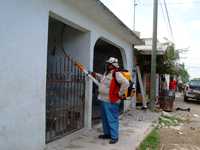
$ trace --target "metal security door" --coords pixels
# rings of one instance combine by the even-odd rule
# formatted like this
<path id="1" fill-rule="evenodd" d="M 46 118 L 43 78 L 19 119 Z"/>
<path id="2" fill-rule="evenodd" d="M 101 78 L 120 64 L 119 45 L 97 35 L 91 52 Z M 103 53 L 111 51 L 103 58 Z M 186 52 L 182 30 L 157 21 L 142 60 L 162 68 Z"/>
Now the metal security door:
<path id="1" fill-rule="evenodd" d="M 84 127 L 84 113 L 85 91 L 85 77 L 83 73 L 74 65 L 74 61 L 69 57 L 65 57 L 68 55 L 52 55 L 48 54 L 47 76 L 46 93 L 46 141 L 47 143 L 51 141 L 64 136 L 80 129 Z"/>

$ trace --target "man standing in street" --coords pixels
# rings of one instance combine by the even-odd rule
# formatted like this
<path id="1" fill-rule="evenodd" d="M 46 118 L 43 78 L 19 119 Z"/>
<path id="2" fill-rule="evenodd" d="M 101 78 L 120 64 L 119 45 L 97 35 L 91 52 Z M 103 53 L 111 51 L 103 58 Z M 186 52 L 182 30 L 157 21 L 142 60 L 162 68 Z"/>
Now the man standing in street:
<path id="1" fill-rule="evenodd" d="M 110 139 L 110 144 L 114 144 L 118 142 L 119 136 L 119 108 L 120 100 L 124 98 L 123 96 L 126 90 L 128 89 L 129 85 L 129 81 L 119 72 L 119 68 L 118 59 L 113 57 L 110 57 L 106 62 L 106 70 L 104 74 L 102 75 L 97 73 L 93 73 L 93 76 L 100 81 L 100 86 L 99 84 L 98 91 L 99 93 L 98 98 L 101 102 L 101 113 L 103 129 L 103 134 L 98 136 L 101 139 Z"/>
<path id="2" fill-rule="evenodd" d="M 173 77 L 170 78 L 169 88 L 170 92 L 172 92 L 170 93 L 173 97 L 174 100 L 175 100 L 175 92 L 176 92 L 177 84 L 176 80 Z M 172 94 L 171 93 L 172 93 Z"/>

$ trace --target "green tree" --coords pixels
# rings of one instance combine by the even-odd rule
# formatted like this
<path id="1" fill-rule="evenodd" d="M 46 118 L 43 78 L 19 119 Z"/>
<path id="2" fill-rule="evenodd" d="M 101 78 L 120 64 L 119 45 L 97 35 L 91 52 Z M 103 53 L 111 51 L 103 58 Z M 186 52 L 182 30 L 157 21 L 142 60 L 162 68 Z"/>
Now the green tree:
<path id="1" fill-rule="evenodd" d="M 175 46 L 173 44 L 168 46 L 165 52 L 164 58 L 163 67 L 166 71 L 166 73 L 173 75 L 176 75 L 180 77 L 184 84 L 185 83 L 189 81 L 189 74 L 185 67 L 184 63 L 182 64 L 178 63 L 179 58 L 180 60 L 179 53 L 179 52 L 175 50 Z"/>
<path id="2" fill-rule="evenodd" d="M 189 81 L 189 74 L 185 67 L 184 63 L 182 64 L 180 64 L 179 67 L 178 73 L 180 77 L 184 84 L 185 83 Z"/>
<path id="3" fill-rule="evenodd" d="M 159 73 L 165 74 L 178 75 L 177 65 L 177 61 L 179 58 L 179 54 L 175 49 L 175 48 L 174 44 L 167 44 L 167 48 L 165 52 L 163 57 L 161 59 L 157 60 L 157 70 L 159 70 Z"/>

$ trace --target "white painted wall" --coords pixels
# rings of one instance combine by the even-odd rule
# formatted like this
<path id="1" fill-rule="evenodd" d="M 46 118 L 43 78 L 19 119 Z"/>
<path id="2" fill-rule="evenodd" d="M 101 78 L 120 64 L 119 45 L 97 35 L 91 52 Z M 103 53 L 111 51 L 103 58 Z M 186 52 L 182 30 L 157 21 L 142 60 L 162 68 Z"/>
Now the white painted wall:
<path id="1" fill-rule="evenodd" d="M 1 3 L 0 8 L 0 16 L 1 20 L 0 29 L 0 48 L 1 52 L 0 59 L 0 116 L 0 149 L 5 150 L 43 150 L 45 146 L 45 104 L 46 72 L 47 50 L 48 24 L 48 20 L 49 10 L 55 13 L 59 16 L 67 23 L 72 22 L 80 27 L 89 31 L 87 34 L 83 34 L 81 40 L 76 42 L 81 43 L 85 46 L 71 47 L 70 49 L 76 49 L 78 53 L 71 53 L 79 60 L 88 67 L 89 70 L 92 70 L 93 64 L 93 51 L 96 40 L 101 37 L 109 40 L 124 49 L 125 56 L 128 61 L 123 63 L 127 64 L 127 68 L 131 70 L 132 66 L 132 50 L 131 45 L 117 36 L 104 29 L 103 25 L 99 25 L 82 13 L 77 10 L 66 1 L 60 0 L 11 0 L 6 0 Z M 92 86 L 91 81 L 88 81 L 86 87 L 87 87 L 86 96 L 86 105 L 88 108 L 87 117 L 87 127 L 91 127 L 91 120 L 90 122 L 91 112 L 92 96 Z M 83 43 L 90 42 L 90 46 Z"/>
<path id="2" fill-rule="evenodd" d="M 1 20 L 0 27 L 0 70 L 0 124 L 0 150 L 42 150 L 45 145 L 45 98 L 46 74 L 47 30 L 48 20 L 47 1 L 35 0 L 30 1 L 22 0 L 7 0 L 5 1 L 1 1 L 0 10 L 0 16 Z"/>
<path id="3" fill-rule="evenodd" d="M 89 61 L 88 61 L 90 58 L 88 54 L 89 54 L 90 46 L 90 32 L 81 32 L 76 30 L 72 30 L 68 28 L 65 29 L 64 40 L 64 47 L 67 53 L 69 53 L 73 58 L 79 62 L 80 62 L 85 65 L 85 67 L 89 68 Z"/>

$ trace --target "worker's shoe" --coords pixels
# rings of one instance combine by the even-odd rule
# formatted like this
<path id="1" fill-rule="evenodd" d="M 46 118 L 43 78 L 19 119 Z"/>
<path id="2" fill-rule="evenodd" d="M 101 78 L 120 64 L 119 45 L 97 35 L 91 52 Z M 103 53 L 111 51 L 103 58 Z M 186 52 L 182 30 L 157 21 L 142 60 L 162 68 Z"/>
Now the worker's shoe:
<path id="1" fill-rule="evenodd" d="M 118 138 L 116 139 L 111 139 L 109 143 L 110 144 L 114 144 L 118 142 Z"/>
<path id="2" fill-rule="evenodd" d="M 99 138 L 102 139 L 110 139 L 112 137 L 109 135 L 99 135 Z"/>
<path id="3" fill-rule="evenodd" d="M 147 110 L 147 106 L 142 106 L 141 110 L 142 109 L 143 110 Z"/>

